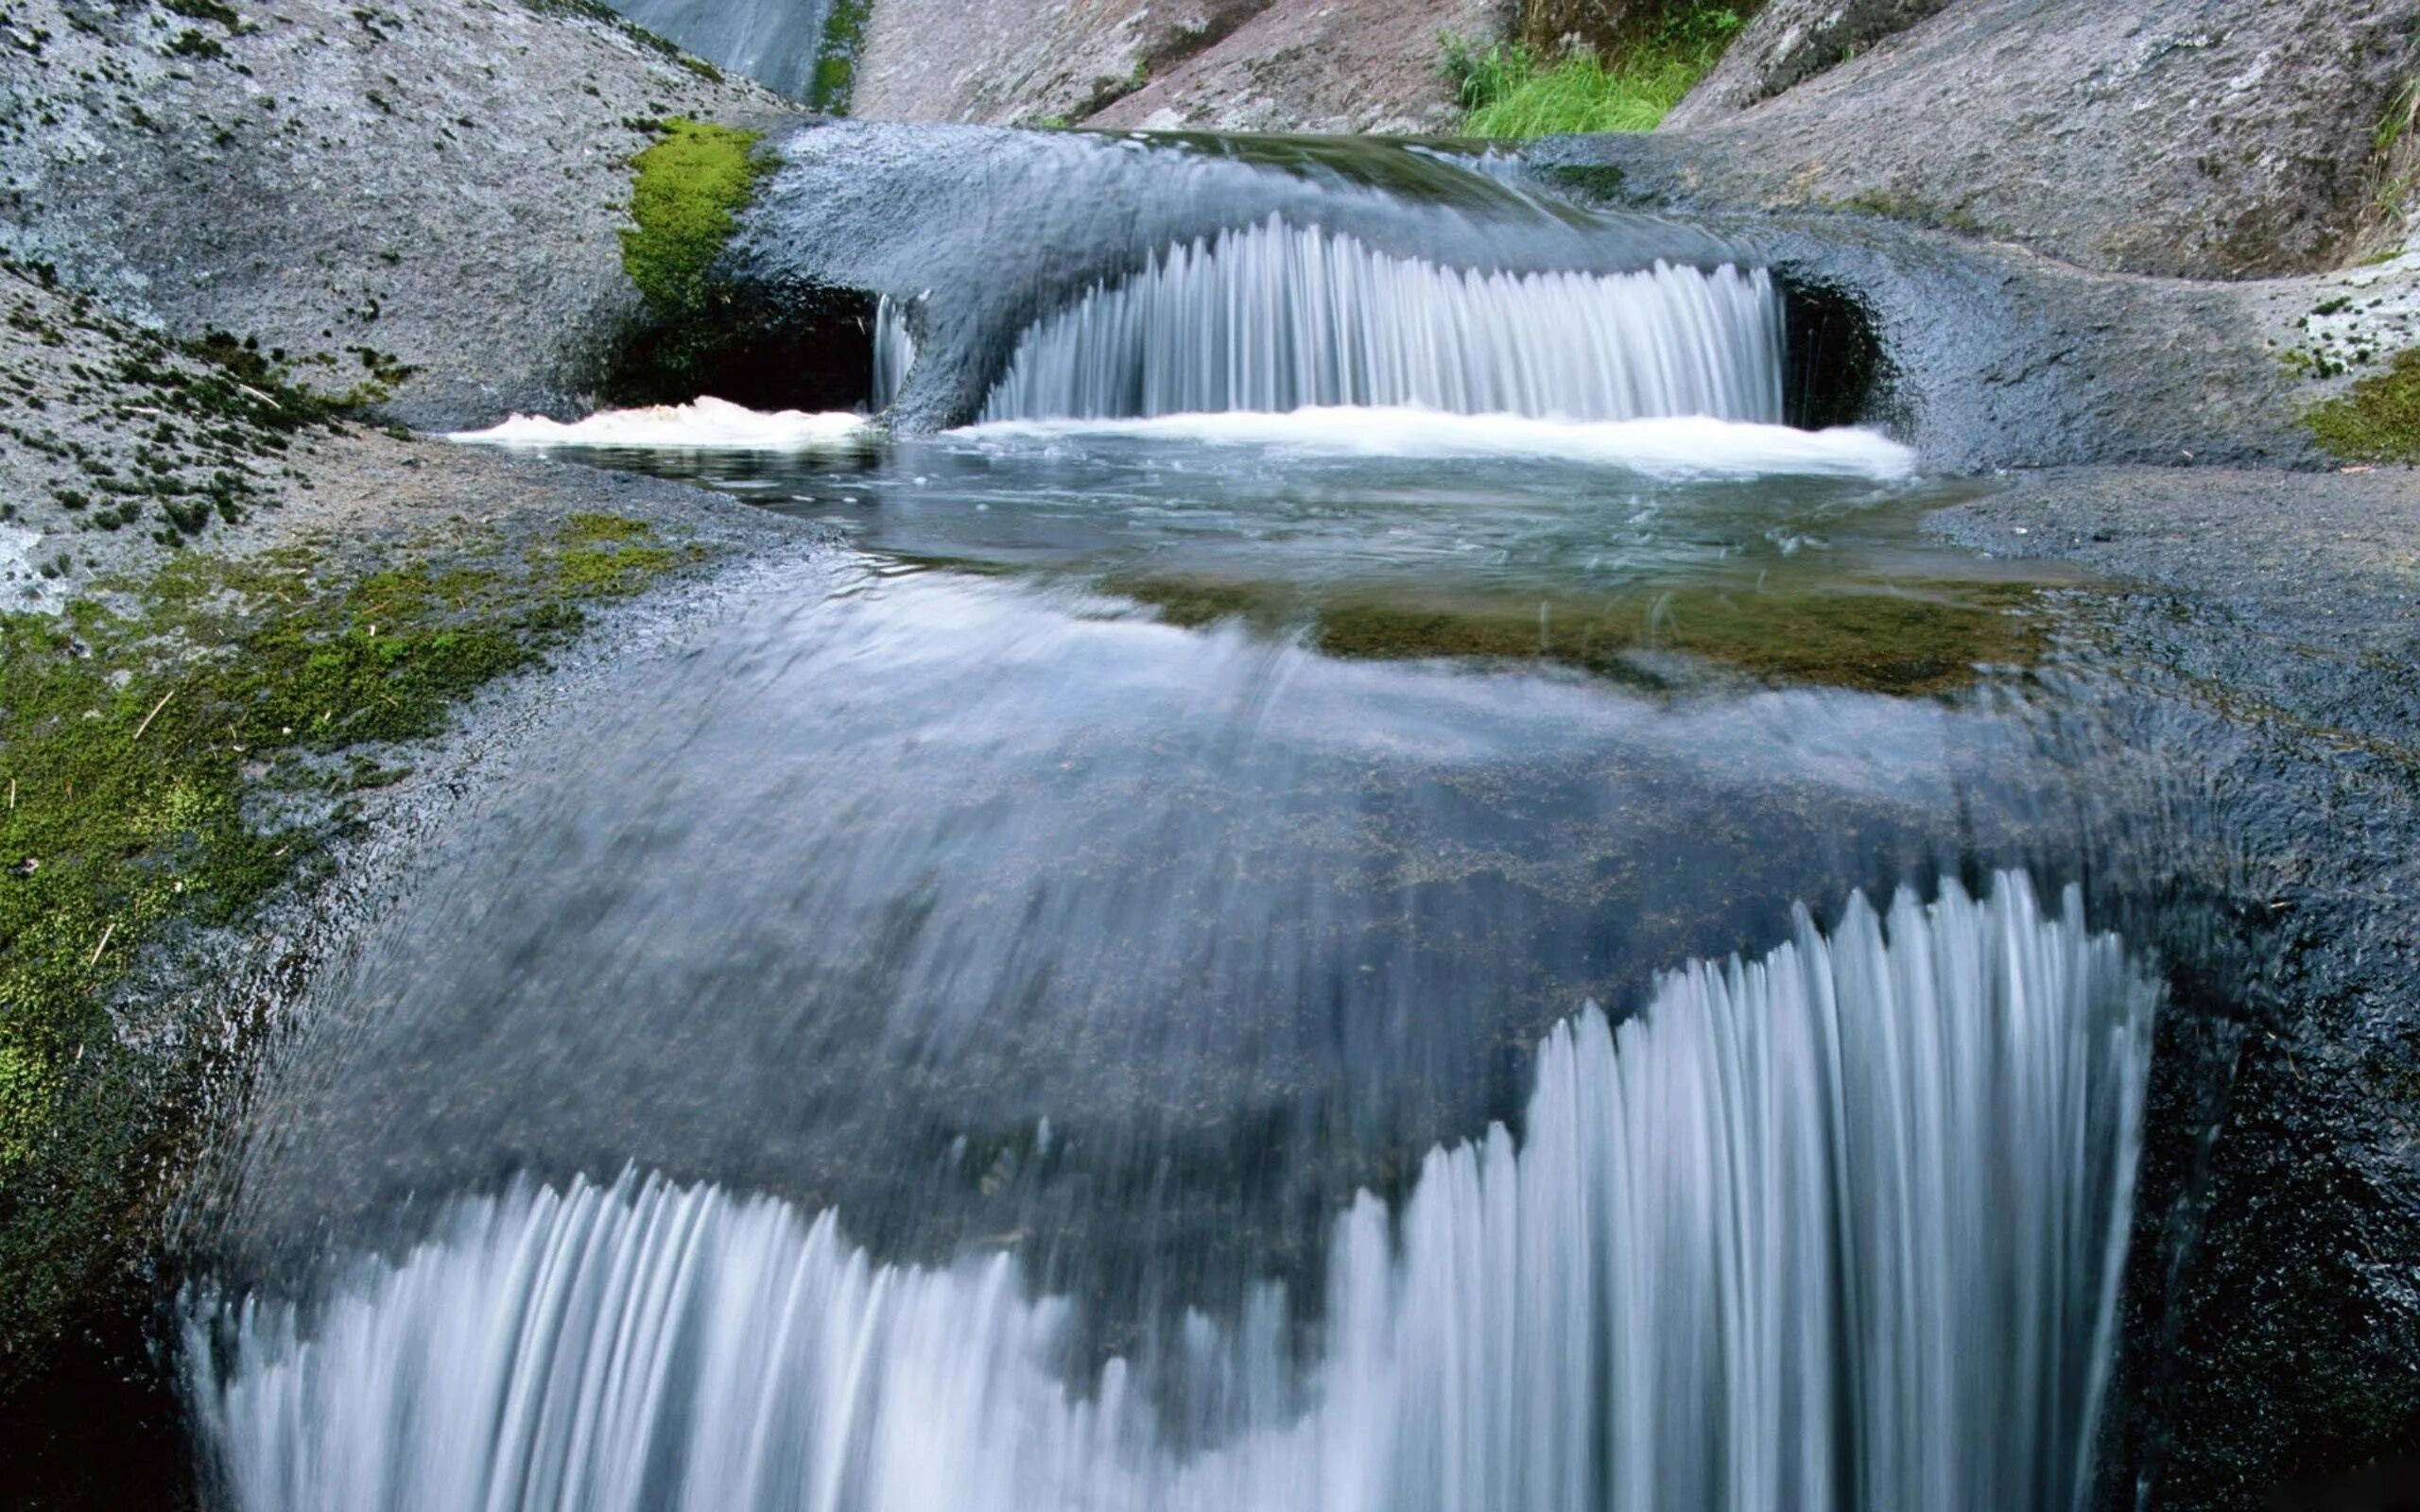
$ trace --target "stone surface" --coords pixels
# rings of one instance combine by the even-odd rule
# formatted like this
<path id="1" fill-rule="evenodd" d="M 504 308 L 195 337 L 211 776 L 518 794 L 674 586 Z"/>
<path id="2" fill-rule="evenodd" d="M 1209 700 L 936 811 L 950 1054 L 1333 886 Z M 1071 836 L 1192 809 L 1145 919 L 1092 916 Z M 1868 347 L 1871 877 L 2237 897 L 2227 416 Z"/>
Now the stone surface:
<path id="1" fill-rule="evenodd" d="M 1086 121 L 1088 125 L 1164 129 L 1450 134 L 1461 113 L 1442 63 L 1445 34 L 1484 42 L 1500 34 L 1505 20 L 1495 0 L 1396 0 L 1392 4 L 1340 3 L 1337 0 L 1277 0 L 1253 20 L 1216 45 L 1182 62 Z"/>
<path id="2" fill-rule="evenodd" d="M 1528 47 L 1548 53 L 1573 48 L 1604 51 L 1671 10 L 1670 0 L 1523 0 L 1519 24 L 1519 39 Z"/>
<path id="3" fill-rule="evenodd" d="M 976 7 L 946 0 L 877 0 L 859 59 L 852 113 L 867 119 L 1277 131 L 1436 131 L 1451 128 L 1457 113 L 1442 63 L 1446 31 L 1486 42 L 1503 34 L 1510 17 L 1503 0 L 1192 0 L 1148 5 L 1136 0 L 1002 0 Z"/>
<path id="4" fill-rule="evenodd" d="M 1777 94 L 1875 46 L 1877 43 L 1941 10 L 1950 0 L 1770 0 L 1736 39 L 1718 64 L 1665 120 L 1668 129 L 1717 120 Z"/>
<path id="5" fill-rule="evenodd" d="M 1659 170 L 1639 159 L 1636 191 L 1744 206 L 1858 206 L 2024 244 L 2087 267 L 2206 279 L 2315 271 L 2347 261 L 2377 180 L 2373 131 L 2414 67 L 2420 0 L 2146 0 L 2117 7 L 2100 0 L 1960 0 L 1855 58 L 1735 115 L 1656 135 L 1690 141 Z M 1638 150 L 1609 142 L 1609 159 Z"/>
<path id="6" fill-rule="evenodd" d="M 652 119 L 680 114 L 749 124 L 788 117 L 791 108 L 757 85 L 710 77 L 619 24 L 494 0 L 373 11 L 331 0 L 238 1 L 235 27 L 148 8 L 88 9 L 73 0 L 0 0 L 0 24 L 41 45 L 0 48 L 0 255 L 55 266 L 63 281 L 185 335 L 220 328 L 286 351 L 315 386 L 342 393 L 367 374 L 361 348 L 418 369 L 397 391 L 390 412 L 429 426 L 484 422 L 513 409 L 578 410 L 601 342 L 633 305 L 614 232 L 627 222 L 631 155 L 649 141 Z"/>
<path id="7" fill-rule="evenodd" d="M 2162 962 L 2178 987 L 2156 1061 L 2113 1417 L 2103 1456 L 2135 1482 L 2103 1504 L 2182 1509 L 2408 1506 L 2420 1402 L 2420 1167 L 2413 1132 L 2420 1125 L 2420 942 L 2409 921 L 2420 886 L 2420 472 L 2384 467 L 2322 474 L 2172 468 L 2076 470 L 2026 475 L 2001 493 L 1932 516 L 1934 530 L 1998 556 L 2064 558 L 2121 585 L 2091 656 L 2139 669 L 2132 688 L 2163 713 L 2129 744 L 2171 754 L 2192 843 L 2162 845 L 2171 873 Z"/>
<path id="8" fill-rule="evenodd" d="M 977 6 L 952 0 L 878 0 L 872 8 L 857 64 L 851 112 L 859 118 L 996 124 L 1073 124 L 1142 86 L 1154 70 L 1223 39 L 1265 8 L 1269 0 L 1182 0 L 1155 5 L 1143 0 L 1000 0 Z"/>

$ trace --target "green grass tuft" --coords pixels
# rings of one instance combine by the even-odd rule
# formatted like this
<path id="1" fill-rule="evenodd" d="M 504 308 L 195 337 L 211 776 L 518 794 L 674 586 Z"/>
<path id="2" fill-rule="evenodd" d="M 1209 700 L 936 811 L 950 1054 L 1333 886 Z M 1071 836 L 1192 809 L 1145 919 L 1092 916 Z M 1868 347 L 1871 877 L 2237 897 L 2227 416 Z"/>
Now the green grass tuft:
<path id="1" fill-rule="evenodd" d="M 1550 61 L 1519 43 L 1497 43 L 1479 53 L 1452 39 L 1447 43 L 1447 68 L 1457 81 L 1467 135 L 1495 138 L 1530 138 L 1566 133 L 1647 131 L 1653 129 L 1713 66 L 1745 23 L 1744 15 L 1729 8 L 1709 6 L 1679 9 L 1652 30 L 1606 60 L 1583 53 Z"/>
<path id="2" fill-rule="evenodd" d="M 2325 451 L 2346 461 L 2420 463 L 2420 347 L 2395 353 L 2387 371 L 2358 380 L 2343 396 L 2315 406 L 2306 415 L 2306 423 Z"/>

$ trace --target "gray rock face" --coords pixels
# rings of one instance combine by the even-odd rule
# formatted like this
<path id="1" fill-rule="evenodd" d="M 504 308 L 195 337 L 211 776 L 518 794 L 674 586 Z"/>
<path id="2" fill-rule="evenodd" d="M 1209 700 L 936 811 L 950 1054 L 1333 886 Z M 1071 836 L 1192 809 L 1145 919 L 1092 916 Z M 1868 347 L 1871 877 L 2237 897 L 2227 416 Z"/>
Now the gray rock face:
<path id="1" fill-rule="evenodd" d="M 1692 110 L 1687 165 L 1636 188 L 1747 206 L 1854 206 L 2015 241 L 2088 267 L 2189 277 L 2230 278 L 2315 270 L 2344 261 L 2375 187 L 2373 130 L 2414 66 L 2420 0 L 1959 0 L 1845 62 L 1726 119 L 1709 120 L 1728 84 Z"/>
<path id="2" fill-rule="evenodd" d="M 1665 120 L 1670 129 L 1720 119 L 1789 89 L 1873 47 L 1877 43 L 1943 9 L 1949 0 L 1771 0 L 1737 37 L 1718 64 Z"/>
<path id="3" fill-rule="evenodd" d="M 862 118 L 993 124 L 1075 123 L 1142 85 L 1155 66 L 1198 51 L 1232 32 L 1265 7 L 1267 0 L 1185 0 L 1157 5 L 1139 0 L 1004 0 L 976 6 L 952 0 L 881 0 L 872 7 L 858 62 L 851 112 Z"/>
<path id="4" fill-rule="evenodd" d="M 9 22 L 40 48 L 0 47 L 0 254 L 55 265 L 62 281 L 183 334 L 220 328 L 287 352 L 315 388 L 340 393 L 371 375 L 365 350 L 415 369 L 388 407 L 412 423 L 441 427 L 496 420 L 508 409 L 574 408 L 593 376 L 596 347 L 636 300 L 621 269 L 616 228 L 627 223 L 631 155 L 649 141 L 652 119 L 679 114 L 742 123 L 788 117 L 785 103 L 754 84 L 708 78 L 646 38 L 606 22 L 489 0 L 370 11 L 335 0 L 238 1 L 235 27 L 148 8 L 95 10 L 60 0 L 8 0 Z"/>
<path id="5" fill-rule="evenodd" d="M 1332 0 L 1278 0 L 1230 37 L 1117 100 L 1086 124 L 1143 128 L 1263 131 L 1450 133 L 1461 114 L 1442 64 L 1443 33 L 1483 41 L 1500 34 L 1504 19 L 1496 0 L 1401 0 L 1395 4 L 1339 4 Z"/>
<path id="6" fill-rule="evenodd" d="M 809 95 L 831 8 L 830 0 L 617 0 L 614 9 L 632 21 L 715 63 L 762 82 L 786 96 L 804 99 Z"/>
<path id="7" fill-rule="evenodd" d="M 1509 19 L 1501 0 L 1181 0 L 1150 5 L 1138 0 L 1000 0 L 971 6 L 954 0 L 877 0 L 858 60 L 852 113 L 866 119 L 995 124 L 1031 123 L 1251 130 L 1443 130 L 1456 117 L 1450 85 L 1443 72 L 1441 33 L 1450 31 L 1483 41 L 1501 35 Z"/>

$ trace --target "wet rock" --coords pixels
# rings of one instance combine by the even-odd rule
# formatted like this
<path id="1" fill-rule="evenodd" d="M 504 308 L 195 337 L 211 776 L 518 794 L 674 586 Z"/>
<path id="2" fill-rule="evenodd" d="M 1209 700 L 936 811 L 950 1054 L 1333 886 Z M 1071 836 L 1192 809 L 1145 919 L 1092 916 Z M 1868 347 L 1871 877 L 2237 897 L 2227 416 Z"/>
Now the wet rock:
<path id="1" fill-rule="evenodd" d="M 2420 879 L 2413 730 L 2420 728 L 2420 572 L 2411 548 L 2420 500 L 2408 469 L 2319 475 L 2201 469 L 2111 469 L 2034 473 L 2005 491 L 1932 516 L 1933 529 L 1998 556 L 2060 557 L 2144 590 L 2111 601 L 2108 653 L 2157 671 L 2145 686 L 2179 713 L 2163 739 L 2209 804 L 2215 845 L 2170 855 L 2173 897 L 2198 873 L 2223 902 L 2182 907 L 2157 936 L 2179 993 L 2162 1033 L 2131 1265 L 2126 1330 L 2102 1458 L 2111 1470 L 2104 1504 L 2184 1509 L 2401 1505 L 2385 1494 L 2315 1485 L 2365 1463 L 2408 1464 L 2419 1443 L 2420 1169 L 2411 1140 L 2420 1096 L 2420 950 L 2409 923 Z"/>
<path id="2" fill-rule="evenodd" d="M 1443 134 L 1455 130 L 1461 112 L 1442 65 L 1442 35 L 1484 41 L 1501 33 L 1501 7 L 1489 0 L 1409 0 L 1394 5 L 1342 5 L 1313 0 L 1280 0 L 1234 35 L 1119 100 L 1088 125 L 1258 131 L 1359 131 Z"/>
<path id="3" fill-rule="evenodd" d="M 794 112 L 763 88 L 688 68 L 666 43 L 564 7 L 435 5 L 372 11 L 328 0 L 235 8 L 232 26 L 151 8 L 69 11 L 59 0 L 21 0 L 10 18 L 41 48 L 0 48 L 0 255 L 55 266 L 61 282 L 185 335 L 221 329 L 285 352 L 319 390 L 338 394 L 397 373 L 389 412 L 419 425 L 486 423 L 515 408 L 576 409 L 599 363 L 600 348 L 635 303 L 615 232 L 628 219 L 631 155 L 651 141 L 655 120 L 674 114 L 755 125 Z"/>
<path id="4" fill-rule="evenodd" d="M 1877 43 L 1943 9 L 1949 0 L 1772 0 L 1746 26 L 1715 68 L 1666 119 L 1666 126 L 1675 128 L 1720 119 L 1779 94 L 1874 47 Z"/>
<path id="5" fill-rule="evenodd" d="M 1029 0 L 974 7 L 933 0 L 885 0 L 873 8 L 859 64 L 853 113 L 871 119 L 1278 131 L 1445 130 L 1456 117 L 1451 86 L 1443 70 L 1443 32 L 1484 41 L 1503 34 L 1506 18 L 1500 0 L 1185 0 L 1178 6 Z"/>

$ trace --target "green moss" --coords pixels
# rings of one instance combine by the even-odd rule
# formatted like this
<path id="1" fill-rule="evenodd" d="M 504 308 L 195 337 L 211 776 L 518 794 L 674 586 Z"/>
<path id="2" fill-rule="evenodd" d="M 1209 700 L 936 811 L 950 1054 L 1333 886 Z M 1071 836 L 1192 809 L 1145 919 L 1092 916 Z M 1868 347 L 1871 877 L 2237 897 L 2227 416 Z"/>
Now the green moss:
<path id="1" fill-rule="evenodd" d="M 1651 28 L 1603 58 L 1583 51 L 1552 60 L 1518 43 L 1498 43 L 1480 52 L 1457 39 L 1446 39 L 1446 65 L 1465 111 L 1464 132 L 1478 137 L 1529 138 L 1564 133 L 1645 131 L 1653 129 L 1712 67 L 1746 21 L 1744 13 L 1726 5 L 1678 6 Z"/>
<path id="2" fill-rule="evenodd" d="M 144 580 L 112 584 L 112 605 L 79 600 L 60 618 L 0 614 L 0 1386 L 59 1324 L 125 1239 L 182 1125 L 176 1100 L 199 1073 L 198 1062 L 149 1057 L 120 1043 L 108 1006 L 139 958 L 186 929 L 238 924 L 272 892 L 315 874 L 325 836 L 347 820 L 343 806 L 313 824 L 261 819 L 260 795 L 315 788 L 340 794 L 392 782 L 400 774 L 366 747 L 436 734 L 462 698 L 497 677 L 529 664 L 581 626 L 581 602 L 632 593 L 684 557 L 642 522 L 588 514 L 519 549 L 490 536 L 345 576 L 302 549 L 229 559 L 188 553 Z"/>
<path id="3" fill-rule="evenodd" d="M 1887 588 L 1756 591 L 1696 587 L 1591 599 L 1437 595 L 1422 599 L 1341 590 L 1305 601 L 1286 587 L 1197 579 L 1111 578 L 1102 587 L 1153 605 L 1167 621 L 1190 627 L 1238 619 L 1266 627 L 1302 626 L 1310 643 L 1329 655 L 1357 659 L 1472 658 L 1547 661 L 1621 681 L 1658 685 L 1664 680 L 1639 654 L 1668 651 L 1775 683 L 1846 687 L 1895 695 L 1936 695 L 1973 683 L 1981 665 L 2030 663 L 2044 648 L 2041 623 L 2023 611 L 2033 591 L 2024 586 L 1940 583 Z"/>
<path id="4" fill-rule="evenodd" d="M 636 156 L 631 215 L 636 224 L 621 232 L 625 268 L 644 295 L 645 314 L 624 333 L 603 387 L 612 402 L 630 404 L 684 402 L 748 365 L 750 354 L 778 333 L 783 314 L 722 275 L 718 266 L 735 227 L 736 213 L 752 199 L 773 163 L 756 151 L 761 133 L 681 119 L 654 123 L 661 139 Z"/>
<path id="5" fill-rule="evenodd" d="M 2358 380 L 2343 396 L 2311 408 L 2305 421 L 2321 445 L 2332 455 L 2347 461 L 2420 463 L 2420 347 L 2395 353 L 2387 371 Z"/>
<path id="6" fill-rule="evenodd" d="M 1987 228 L 1963 206 L 1944 207 L 1908 195 L 1876 188 L 1864 190 L 1849 197 L 1820 201 L 1824 208 L 1852 211 L 1889 217 L 1916 225 L 1971 235 L 1985 235 Z"/>
<path id="7" fill-rule="evenodd" d="M 869 0 L 834 0 L 820 42 L 814 73 L 809 85 L 807 103 L 815 110 L 837 115 L 847 113 L 853 94 L 855 65 L 860 52 L 869 17 Z"/>
<path id="8" fill-rule="evenodd" d="M 708 300 L 712 291 L 711 271 L 734 231 L 734 215 L 751 200 L 769 165 L 755 155 L 760 132 L 676 118 L 662 122 L 662 138 L 631 160 L 637 173 L 631 211 L 636 225 L 620 232 L 625 269 L 658 314 L 668 318 L 684 316 Z"/>

